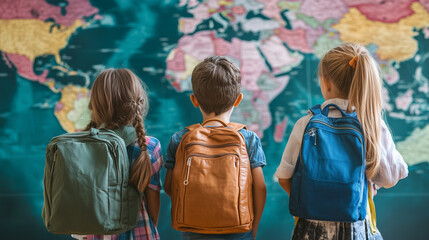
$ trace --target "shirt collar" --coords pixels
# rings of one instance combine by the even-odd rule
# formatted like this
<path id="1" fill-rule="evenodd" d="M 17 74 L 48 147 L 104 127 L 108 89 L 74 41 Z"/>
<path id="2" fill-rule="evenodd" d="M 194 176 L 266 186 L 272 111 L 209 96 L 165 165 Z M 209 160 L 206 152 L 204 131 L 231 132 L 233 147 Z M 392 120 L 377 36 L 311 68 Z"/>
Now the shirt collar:
<path id="1" fill-rule="evenodd" d="M 347 110 L 349 101 L 346 99 L 337 98 L 333 98 L 333 99 L 326 100 L 322 105 L 321 107 L 322 109 L 329 104 L 334 104 L 341 108 L 341 109 L 345 111 Z M 353 107 L 352 109 L 354 109 Z"/>

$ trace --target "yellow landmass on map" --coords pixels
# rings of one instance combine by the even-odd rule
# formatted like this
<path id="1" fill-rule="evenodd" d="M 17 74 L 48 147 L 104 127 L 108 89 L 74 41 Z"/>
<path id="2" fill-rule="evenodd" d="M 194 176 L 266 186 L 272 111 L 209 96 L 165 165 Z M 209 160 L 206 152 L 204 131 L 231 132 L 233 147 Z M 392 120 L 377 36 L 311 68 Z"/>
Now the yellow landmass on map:
<path id="1" fill-rule="evenodd" d="M 52 69 L 56 69 L 68 74 L 68 75 L 73 76 L 77 75 L 79 73 L 73 70 L 71 70 L 63 66 L 53 66 Z"/>
<path id="2" fill-rule="evenodd" d="M 231 1 L 227 1 L 222 0 L 218 1 L 219 6 L 230 6 L 234 4 L 235 3 Z"/>
<path id="3" fill-rule="evenodd" d="M 429 125 L 427 125 L 421 129 L 419 128 L 414 129 L 410 136 L 409 136 L 403 141 L 397 143 L 397 149 L 402 155 L 407 164 L 411 166 L 412 165 L 424 162 L 429 162 Z"/>
<path id="4" fill-rule="evenodd" d="M 62 96 L 56 107 L 55 114 L 61 126 L 68 132 L 73 132 L 82 130 L 86 127 L 90 120 L 91 113 L 88 108 L 89 100 L 89 91 L 87 88 L 74 86 L 75 85 L 67 85 L 61 92 Z"/>
<path id="5" fill-rule="evenodd" d="M 67 45 L 69 37 L 75 32 L 77 28 L 83 26 L 83 22 L 80 20 L 76 20 L 73 25 L 66 27 L 58 25 L 58 27 L 49 22 L 45 22 L 35 19 L 14 19 L 10 20 L 0 20 L 0 51 L 27 56 L 32 62 L 37 56 L 48 55 L 54 55 L 57 62 L 62 63 L 58 52 Z"/>
<path id="6" fill-rule="evenodd" d="M 388 60 L 403 61 L 412 58 L 418 50 L 418 44 L 414 37 L 418 34 L 416 30 L 429 26 L 429 15 L 420 3 L 416 2 L 411 5 L 411 8 L 414 12 L 414 14 L 405 18 L 396 23 L 386 23 L 368 20 L 357 8 L 350 8 L 349 12 L 336 24 L 331 26 L 339 32 L 341 41 L 357 43 L 362 45 L 375 44 L 378 48 L 376 52 L 381 60 Z"/>
<path id="7" fill-rule="evenodd" d="M 186 70 L 184 72 L 182 76 L 182 80 L 186 80 L 189 79 L 190 76 L 192 76 L 192 72 L 195 67 L 199 62 L 199 60 L 195 58 L 194 57 L 187 54 L 184 55 L 185 62 L 185 66 Z"/>

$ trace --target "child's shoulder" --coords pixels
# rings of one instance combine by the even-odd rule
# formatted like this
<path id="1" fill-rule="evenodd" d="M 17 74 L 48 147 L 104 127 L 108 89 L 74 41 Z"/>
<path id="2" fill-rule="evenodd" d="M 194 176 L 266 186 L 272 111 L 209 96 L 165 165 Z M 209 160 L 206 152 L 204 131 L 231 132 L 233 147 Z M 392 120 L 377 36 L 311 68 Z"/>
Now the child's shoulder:
<path id="1" fill-rule="evenodd" d="M 298 127 L 302 128 L 303 127 L 305 128 L 310 120 L 313 116 L 312 112 L 309 110 L 308 110 L 306 115 L 303 116 L 296 121 L 294 128 Z"/>
<path id="2" fill-rule="evenodd" d="M 146 140 L 147 148 L 152 150 L 159 146 L 160 145 L 160 141 L 156 138 L 151 136 L 146 136 Z"/>
<path id="3" fill-rule="evenodd" d="M 179 143 L 183 137 L 189 130 L 185 128 L 181 130 L 176 132 L 172 135 L 171 140 L 172 142 L 176 142 Z"/>
<path id="4" fill-rule="evenodd" d="M 242 128 L 242 129 L 238 131 L 242 134 L 244 138 L 252 138 L 259 139 L 258 135 L 254 132 L 250 130 L 249 130 L 246 128 Z"/>

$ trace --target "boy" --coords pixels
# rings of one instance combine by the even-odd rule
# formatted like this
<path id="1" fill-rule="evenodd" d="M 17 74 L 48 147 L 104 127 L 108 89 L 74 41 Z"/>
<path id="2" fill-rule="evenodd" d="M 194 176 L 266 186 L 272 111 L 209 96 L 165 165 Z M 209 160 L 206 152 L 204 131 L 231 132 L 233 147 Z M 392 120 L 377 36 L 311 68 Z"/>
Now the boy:
<path id="1" fill-rule="evenodd" d="M 195 67 L 192 74 L 192 81 L 193 93 L 190 98 L 194 106 L 199 108 L 203 117 L 204 127 L 198 126 L 204 129 L 224 129 L 230 131 L 234 128 L 238 131 L 241 138 L 245 143 L 245 155 L 239 163 L 240 173 L 239 183 L 243 177 L 241 162 L 246 163 L 249 170 L 248 176 L 249 182 L 249 205 L 253 202 L 253 206 L 249 207 L 253 221 L 249 223 L 249 230 L 239 231 L 227 230 L 214 234 L 203 233 L 195 230 L 191 227 L 182 232 L 182 239 L 252 239 L 256 238 L 259 223 L 264 209 L 266 197 L 266 187 L 262 169 L 266 164 L 265 156 L 259 139 L 255 133 L 239 127 L 231 127 L 241 125 L 229 122 L 233 109 L 239 105 L 244 95 L 240 94 L 241 82 L 241 75 L 239 70 L 227 57 L 213 56 L 206 59 Z M 184 182 L 174 183 L 174 171 L 176 160 L 183 162 L 183 159 L 176 159 L 179 146 L 185 134 L 189 132 L 193 125 L 186 129 L 176 132 L 172 137 L 168 145 L 165 165 L 167 173 L 165 181 L 165 192 L 172 198 L 173 208 L 178 207 L 174 203 L 177 188 L 178 184 L 187 185 L 189 194 L 193 181 L 188 177 L 198 171 L 205 171 L 205 169 L 198 169 L 198 162 L 192 163 L 190 157 L 182 172 L 188 176 Z M 216 205 L 212 199 L 207 199 L 207 195 L 201 195 L 196 203 L 211 204 Z M 214 174 L 215 178 L 229 171 L 234 165 L 225 164 L 222 170 L 218 171 L 219 175 Z M 211 218 L 209 205 L 206 210 L 196 213 L 206 218 Z M 209 158 L 201 160 L 203 168 L 213 163 Z M 226 179 L 225 187 L 235 184 L 235 179 Z M 204 181 L 214 176 L 204 173 L 200 179 Z M 204 149 L 203 154 L 213 151 L 214 146 Z M 221 211 L 229 211 L 228 206 L 221 205 Z M 223 225 L 217 221 L 213 220 L 212 225 Z M 172 209 L 179 212 L 184 208 Z M 214 187 L 207 184 L 204 188 Z M 226 163 L 229 159 L 221 159 Z M 241 205 L 238 211 L 243 211 Z M 224 144 L 230 146 L 235 144 L 229 144 Z M 237 161 L 234 167 L 237 168 Z M 180 201 L 184 201 L 180 196 Z M 227 202 L 227 200 L 217 205 Z M 173 189 L 172 185 L 177 186 Z M 187 214 L 188 219 L 190 214 Z"/>

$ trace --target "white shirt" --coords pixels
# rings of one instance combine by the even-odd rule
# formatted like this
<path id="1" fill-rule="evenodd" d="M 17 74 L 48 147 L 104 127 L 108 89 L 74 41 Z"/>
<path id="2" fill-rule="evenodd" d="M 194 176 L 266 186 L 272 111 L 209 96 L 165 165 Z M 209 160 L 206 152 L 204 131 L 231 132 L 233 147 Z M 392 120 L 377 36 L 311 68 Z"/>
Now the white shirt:
<path id="1" fill-rule="evenodd" d="M 408 173 L 408 166 L 404 161 L 400 153 L 397 151 L 391 135 L 384 121 L 383 120 L 381 125 L 380 148 L 381 152 L 380 157 L 380 164 L 378 174 L 370 180 L 380 187 L 388 188 L 393 186 L 401 179 L 407 177 Z M 295 125 L 290 136 L 283 154 L 281 162 L 276 171 L 275 176 L 282 179 L 289 179 L 292 177 L 301 147 L 302 139 L 305 129 L 313 114 L 309 111 L 307 115 L 298 120 Z M 347 110 L 348 100 L 336 98 L 325 101 L 322 105 L 322 109 L 327 105 L 333 103 L 335 104 L 343 110 Z M 332 107 L 331 107 L 328 114 L 329 117 L 338 118 L 342 117 L 340 111 Z"/>

